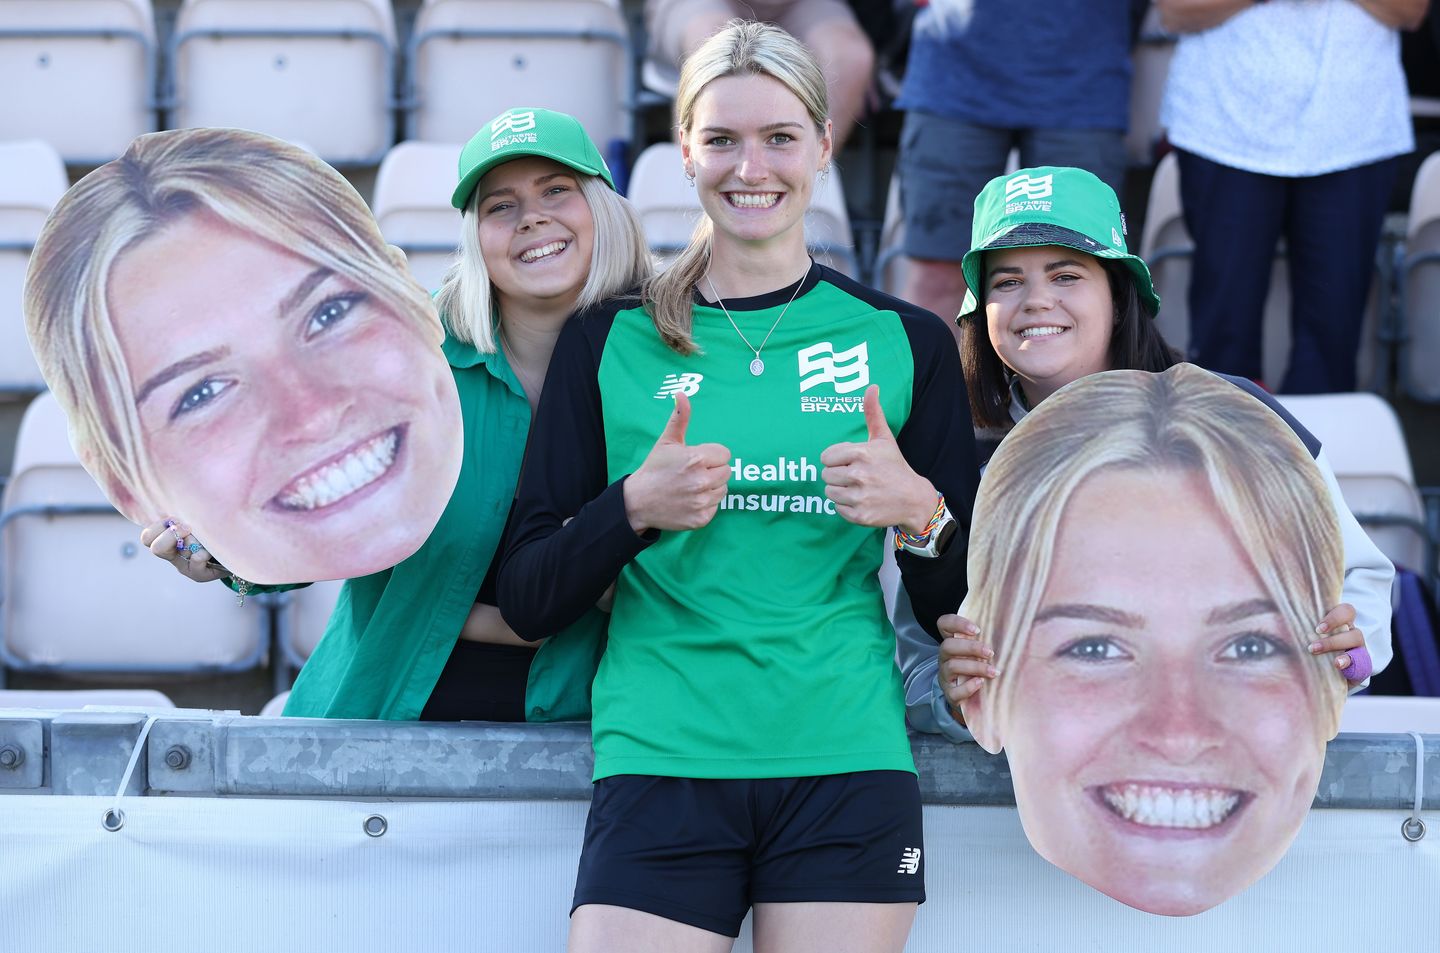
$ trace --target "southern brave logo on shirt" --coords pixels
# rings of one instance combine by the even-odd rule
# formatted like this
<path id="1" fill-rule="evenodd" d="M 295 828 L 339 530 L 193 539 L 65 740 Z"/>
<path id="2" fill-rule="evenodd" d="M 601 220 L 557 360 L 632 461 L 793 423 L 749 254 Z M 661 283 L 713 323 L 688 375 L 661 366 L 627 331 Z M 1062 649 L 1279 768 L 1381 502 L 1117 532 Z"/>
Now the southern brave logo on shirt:
<path id="1" fill-rule="evenodd" d="M 832 342 L 824 341 L 797 351 L 800 380 L 800 411 L 806 413 L 825 412 L 863 413 L 863 390 L 870 382 L 868 363 L 868 342 L 863 342 L 846 350 L 837 350 Z M 825 384 L 833 386 L 834 395 L 809 395 L 804 392 Z"/>
<path id="2" fill-rule="evenodd" d="M 868 341 L 847 350 L 837 351 L 831 342 L 824 341 L 798 351 L 800 386 L 801 393 L 826 383 L 833 385 L 837 394 L 844 394 L 865 388 L 869 383 L 868 356 Z"/>
<path id="3" fill-rule="evenodd" d="M 670 374 L 665 377 L 658 392 L 654 395 L 655 399 L 671 399 L 678 393 L 682 393 L 688 397 L 695 396 L 698 392 L 703 375 L 696 373 L 681 373 L 677 374 Z"/>

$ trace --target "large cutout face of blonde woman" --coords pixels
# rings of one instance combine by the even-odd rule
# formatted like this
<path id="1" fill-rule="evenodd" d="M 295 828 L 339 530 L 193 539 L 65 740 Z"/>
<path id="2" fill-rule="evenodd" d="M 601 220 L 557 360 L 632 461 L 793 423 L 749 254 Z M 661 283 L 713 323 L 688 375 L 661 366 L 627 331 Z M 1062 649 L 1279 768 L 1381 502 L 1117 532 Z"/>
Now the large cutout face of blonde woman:
<path id="1" fill-rule="evenodd" d="M 1109 372 L 1078 380 L 1046 400 L 1005 439 L 984 476 L 977 501 L 970 550 L 970 595 L 960 610 L 993 640 L 1000 675 L 964 706 L 964 714 L 982 747 L 1007 753 L 1021 822 L 1035 850 L 1055 865 L 1119 901 L 1158 915 L 1191 915 L 1213 907 L 1249 886 L 1277 864 L 1298 831 L 1316 792 L 1327 740 L 1335 735 L 1344 679 L 1307 650 L 1313 626 L 1339 598 L 1344 553 L 1328 493 L 1308 451 L 1285 422 L 1250 394 L 1196 367 L 1181 365 L 1164 373 Z"/>
<path id="2" fill-rule="evenodd" d="M 455 382 L 440 348 L 441 328 L 429 297 L 411 278 L 399 253 L 386 246 L 360 196 L 321 161 L 272 139 L 232 130 L 188 130 L 159 149 L 141 139 L 112 168 L 131 159 L 149 180 L 137 189 L 133 171 L 101 167 L 102 183 L 77 184 L 53 213 L 28 277 L 27 318 L 42 367 L 70 417 L 72 436 L 83 461 L 124 515 L 141 524 L 174 517 L 230 571 L 253 582 L 276 583 L 350 577 L 387 569 L 414 553 L 432 530 L 454 487 L 461 461 L 462 431 Z M 71 202 L 107 203 L 114 212 L 109 221 L 78 213 Z M 62 350 L 66 343 L 110 345 L 109 359 Z M 236 162 L 246 158 L 288 170 L 285 176 L 263 175 Z M 65 256 L 88 255 L 89 268 L 61 273 Z M 46 303 L 65 300 L 68 279 L 72 313 L 47 315 Z"/>

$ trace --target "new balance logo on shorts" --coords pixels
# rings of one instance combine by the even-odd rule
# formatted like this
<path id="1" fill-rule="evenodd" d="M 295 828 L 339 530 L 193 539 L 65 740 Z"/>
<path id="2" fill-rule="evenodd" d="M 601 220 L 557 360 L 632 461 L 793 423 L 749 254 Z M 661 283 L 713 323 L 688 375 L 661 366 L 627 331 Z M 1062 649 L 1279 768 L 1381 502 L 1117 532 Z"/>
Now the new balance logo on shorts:
<path id="1" fill-rule="evenodd" d="M 816 386 L 828 383 L 833 385 L 837 394 L 843 394 L 862 389 L 869 385 L 868 354 L 868 342 L 863 342 L 848 350 L 837 352 L 831 342 L 825 341 L 803 349 L 798 352 L 800 387 L 802 393 Z"/>
<path id="2" fill-rule="evenodd" d="M 679 374 L 670 374 L 666 376 L 658 392 L 654 395 L 655 399 L 671 399 L 678 393 L 682 393 L 688 397 L 695 396 L 698 392 L 703 375 L 696 373 L 681 373 Z"/>
<path id="3" fill-rule="evenodd" d="M 896 872 L 900 874 L 914 875 L 918 873 L 921 855 L 921 849 L 917 847 L 903 849 L 900 862 Z"/>

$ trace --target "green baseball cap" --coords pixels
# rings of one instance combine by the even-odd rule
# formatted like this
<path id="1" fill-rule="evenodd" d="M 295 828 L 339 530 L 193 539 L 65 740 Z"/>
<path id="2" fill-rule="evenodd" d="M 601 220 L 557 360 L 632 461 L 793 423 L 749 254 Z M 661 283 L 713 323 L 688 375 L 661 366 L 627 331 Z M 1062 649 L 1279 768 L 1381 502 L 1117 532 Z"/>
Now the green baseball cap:
<path id="1" fill-rule="evenodd" d="M 1071 167 L 1035 167 L 996 177 L 987 184 L 975 200 L 971 248 L 961 259 L 967 289 L 981 288 L 983 254 L 990 250 L 1019 247 L 1057 245 L 1075 249 L 1099 258 L 1122 261 L 1129 268 L 1142 302 L 1153 318 L 1161 306 L 1145 261 L 1127 251 L 1125 239 L 1126 227 L 1115 192 L 1091 172 Z M 963 319 L 978 310 L 978 300 L 973 291 L 967 291 L 958 319 Z"/>
<path id="2" fill-rule="evenodd" d="M 452 206 L 463 210 L 480 178 L 493 167 L 516 158 L 534 156 L 549 158 L 584 174 L 599 176 L 614 190 L 614 182 L 602 155 L 579 121 L 567 114 L 536 107 L 515 107 L 498 115 L 483 126 L 462 149 L 458 165 L 459 181 L 452 195 Z"/>

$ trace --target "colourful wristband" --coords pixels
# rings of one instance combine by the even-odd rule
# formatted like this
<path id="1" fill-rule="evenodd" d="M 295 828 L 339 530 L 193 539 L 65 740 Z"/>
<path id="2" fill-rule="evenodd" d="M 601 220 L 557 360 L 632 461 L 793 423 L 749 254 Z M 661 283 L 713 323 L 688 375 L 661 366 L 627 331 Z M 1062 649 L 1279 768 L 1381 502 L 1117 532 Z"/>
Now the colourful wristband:
<path id="1" fill-rule="evenodd" d="M 929 545 L 931 537 L 942 520 L 946 511 L 945 501 L 943 493 L 937 493 L 937 507 L 921 533 L 914 535 L 906 533 L 899 526 L 895 527 L 895 547 L 897 551 L 909 547 L 917 549 L 923 549 Z"/>

